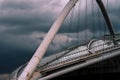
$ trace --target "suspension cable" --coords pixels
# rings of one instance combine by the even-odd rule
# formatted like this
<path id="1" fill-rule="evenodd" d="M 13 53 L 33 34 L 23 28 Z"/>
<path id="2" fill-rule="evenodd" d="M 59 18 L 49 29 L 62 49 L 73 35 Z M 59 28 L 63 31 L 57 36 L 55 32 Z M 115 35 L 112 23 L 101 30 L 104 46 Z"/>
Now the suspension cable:
<path id="1" fill-rule="evenodd" d="M 80 14 L 81 10 L 81 0 L 79 0 L 78 11 L 78 23 L 77 32 L 78 44 L 80 43 L 80 39 L 79 34 L 80 34 L 80 30 L 81 24 L 80 26 L 81 22 L 81 17 L 80 19 L 81 15 L 81 12 Z"/>
<path id="2" fill-rule="evenodd" d="M 69 39 L 71 31 L 70 33 L 70 31 L 72 26 L 73 14 L 74 10 L 73 12 L 74 7 L 71 11 L 69 21 L 68 29 L 66 30 L 68 30 L 67 33 L 67 38 L 68 36 L 67 41 L 67 46 L 69 46 Z"/>
<path id="3" fill-rule="evenodd" d="M 86 37 L 88 37 L 87 32 L 88 27 L 87 23 L 88 25 L 87 18 L 87 8 L 88 8 L 87 4 L 87 0 L 86 0 L 85 13 L 85 30 L 86 28 L 85 35 L 85 40 L 89 39 Z"/>
<path id="4" fill-rule="evenodd" d="M 93 39 L 95 36 L 95 32 L 94 31 L 95 27 L 94 22 L 94 0 L 92 0 L 92 5 L 91 3 L 92 9 L 92 27 L 93 35 Z"/>
<path id="5" fill-rule="evenodd" d="M 97 11 L 98 21 L 98 25 L 99 33 L 99 37 L 103 36 L 102 35 L 101 24 L 101 22 L 100 11 L 98 7 L 97 6 Z"/>

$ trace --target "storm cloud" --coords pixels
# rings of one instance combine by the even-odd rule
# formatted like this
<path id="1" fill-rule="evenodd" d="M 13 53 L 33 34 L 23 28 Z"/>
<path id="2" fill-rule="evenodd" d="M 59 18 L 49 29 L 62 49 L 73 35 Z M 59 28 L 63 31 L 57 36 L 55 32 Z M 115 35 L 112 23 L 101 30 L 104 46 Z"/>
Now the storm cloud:
<path id="1" fill-rule="evenodd" d="M 0 68 L 0 72 L 10 72 L 16 68 L 20 65 L 28 61 L 35 51 L 41 42 L 51 26 L 65 5 L 69 0 L 0 0 L 0 58 Z M 81 2 L 78 2 L 66 19 L 61 28 L 49 48 L 47 52 L 47 56 L 53 53 L 55 53 L 66 48 L 66 44 L 68 46 L 76 44 L 76 42 L 80 42 L 86 40 L 86 36 L 88 37 L 87 40 L 91 39 L 96 32 L 96 36 L 100 35 L 100 33 L 104 34 L 105 25 L 104 27 L 105 22 L 99 9 L 95 1 L 93 4 L 96 6 L 92 6 L 92 2 L 91 1 L 93 0 L 88 0 L 87 4 L 89 5 L 87 7 L 86 4 L 86 0 L 78 0 Z M 108 0 L 108 6 L 107 4 L 107 0 L 103 0 L 109 14 L 109 15 L 114 27 L 114 30 L 118 33 L 120 33 L 120 20 L 119 22 L 120 14 L 120 1 L 118 0 Z M 86 7 L 88 8 L 87 13 L 87 17 L 86 16 Z M 100 30 L 99 27 L 102 26 Z M 87 19 L 87 23 L 86 24 L 86 19 Z M 93 24 L 92 20 L 93 21 L 95 22 Z M 9 64 L 10 65 L 12 66 L 10 68 Z M 98 28 L 95 26 L 99 26 Z M 99 22 L 100 19 L 100 24 Z"/>

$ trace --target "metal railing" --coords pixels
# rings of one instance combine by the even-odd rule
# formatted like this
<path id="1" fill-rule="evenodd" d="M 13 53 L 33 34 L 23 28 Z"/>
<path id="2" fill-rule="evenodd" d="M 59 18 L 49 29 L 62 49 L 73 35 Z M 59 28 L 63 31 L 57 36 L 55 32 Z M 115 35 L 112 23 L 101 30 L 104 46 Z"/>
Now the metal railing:
<path id="1" fill-rule="evenodd" d="M 114 45 L 116 46 L 113 46 L 106 48 L 103 49 L 95 52 L 91 54 L 89 54 L 82 56 L 78 56 L 74 58 L 68 59 L 67 60 L 56 63 L 52 64 L 49 64 L 39 70 L 42 72 L 46 72 L 49 71 L 54 70 L 61 67 L 72 64 L 76 62 L 78 62 L 82 60 L 87 60 L 87 59 L 92 57 L 97 56 L 106 52 L 106 51 L 110 51 L 115 49 L 120 48 L 120 46 L 118 45 Z M 75 53 L 68 55 L 68 56 L 76 54 L 77 53 Z M 108 44 L 107 42 L 106 44 Z M 85 51 L 84 49 L 83 51 Z M 104 43 L 104 45 L 105 45 L 105 44 Z M 78 53 L 79 53 L 79 52 L 78 51 Z"/>

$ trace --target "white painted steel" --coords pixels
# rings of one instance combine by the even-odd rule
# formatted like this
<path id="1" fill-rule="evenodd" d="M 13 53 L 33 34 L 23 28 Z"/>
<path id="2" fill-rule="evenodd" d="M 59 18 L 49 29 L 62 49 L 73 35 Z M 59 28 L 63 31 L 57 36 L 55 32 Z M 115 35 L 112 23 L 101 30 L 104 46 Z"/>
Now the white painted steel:
<path id="1" fill-rule="evenodd" d="M 58 58 L 63 57 L 63 55 L 69 52 L 71 50 L 66 50 L 61 52 L 60 52 L 53 55 L 51 55 L 42 59 L 38 66 L 39 66 L 39 67 L 44 65 L 55 60 L 56 60 L 56 58 L 60 57 Z"/>
<path id="2" fill-rule="evenodd" d="M 102 55 L 103 56 L 101 56 L 94 58 L 91 59 L 86 61 L 86 62 L 75 65 L 66 69 L 61 70 L 57 72 L 51 74 L 41 78 L 38 80 L 48 80 L 56 77 L 70 72 L 73 71 L 75 71 L 76 70 L 90 65 L 104 60 L 114 57 L 118 55 L 120 55 L 120 50 L 115 50 L 117 51 L 112 51 Z"/>
<path id="3" fill-rule="evenodd" d="M 90 47 L 91 48 L 90 51 L 94 53 L 94 52 L 108 48 L 114 46 L 114 44 L 109 41 L 99 40 L 94 42 L 93 42 Z"/>
<path id="4" fill-rule="evenodd" d="M 76 60 L 74 59 L 77 59 L 82 56 L 84 57 L 85 55 L 89 54 L 93 55 L 91 54 L 97 54 L 95 53 L 89 53 L 89 51 L 87 49 L 86 45 L 82 45 L 82 46 L 77 47 L 73 49 L 72 49 L 71 53 L 72 52 L 71 54 L 69 54 L 70 50 L 66 50 L 56 54 L 50 56 L 46 58 L 43 58 L 38 66 L 40 69 L 39 68 L 38 73 L 42 70 L 43 73 L 45 69 L 46 72 L 46 70 L 50 71 L 48 70 L 54 70 L 55 66 L 60 67 L 66 65 L 66 63 L 63 65 L 59 65 L 59 66 L 55 64 L 60 64 L 62 62 L 67 62 L 68 64 L 69 60 L 71 62 Z M 107 45 L 107 47 L 103 47 L 99 49 L 100 50 L 96 49 L 98 50 L 97 52 L 101 52 L 99 53 L 105 52 L 110 50 L 115 51 L 117 47 L 120 47 L 118 46 L 114 46 L 112 41 L 108 40 L 97 40 L 95 41 L 88 46 L 92 49 L 89 50 L 91 50 L 95 49 L 94 51 L 96 51 L 95 47 L 96 48 L 96 47 L 100 47 L 101 45 L 104 46 L 102 45 Z M 38 77 L 34 71 L 35 74 L 31 74 L 33 75 L 31 79 L 30 77 L 30 80 L 33 79 L 34 80 L 36 78 L 40 77 L 38 74 Z M 11 80 L 16 80 L 18 75 L 18 70 L 17 73 L 14 77 L 15 78 Z M 48 63 L 47 65 L 43 66 L 41 66 L 45 64 Z M 87 53 L 85 53 L 83 52 L 87 51 Z M 64 53 L 68 52 L 67 53 L 67 54 Z M 76 53 L 73 53 L 74 51 Z M 111 52 L 109 53 L 114 53 L 112 52 Z M 93 48 L 90 47 L 92 46 Z M 33 77 L 34 75 L 34 79 Z M 94 44 L 96 45 L 93 45 Z M 64 56 L 61 56 L 62 55 Z"/>
<path id="5" fill-rule="evenodd" d="M 28 80 L 34 71 L 44 55 L 49 46 L 51 42 L 54 38 L 57 32 L 62 24 L 66 17 L 74 6 L 78 0 L 70 0 L 67 4 L 63 10 L 60 15 L 54 23 L 44 39 L 41 44 L 36 51 L 26 67 L 25 68 L 22 73 L 19 77 L 18 80 Z"/>
<path id="6" fill-rule="evenodd" d="M 53 65 L 53 64 L 57 64 L 57 63 L 63 62 L 68 60 L 75 59 L 82 56 L 85 56 L 85 55 L 92 54 L 90 52 L 94 53 L 101 50 L 104 51 L 106 49 L 109 48 L 115 45 L 113 44 L 113 42 L 110 41 L 104 41 L 104 40 L 97 40 L 93 42 L 91 45 L 89 45 L 90 49 L 88 50 L 88 48 L 86 47 L 86 45 L 83 46 L 80 46 L 80 47 L 76 48 L 73 50 L 69 52 L 65 55 L 64 56 L 50 63 L 46 66 Z M 91 51 L 89 52 L 89 51 Z M 109 43 L 109 44 L 108 44 Z"/>
<path id="7" fill-rule="evenodd" d="M 50 65 L 57 63 L 59 63 L 65 61 L 69 59 L 69 60 L 74 58 L 78 57 L 89 54 L 89 51 L 88 51 L 86 46 L 81 46 L 76 49 L 70 52 L 66 55 L 57 60 L 56 60 L 49 64 Z"/>

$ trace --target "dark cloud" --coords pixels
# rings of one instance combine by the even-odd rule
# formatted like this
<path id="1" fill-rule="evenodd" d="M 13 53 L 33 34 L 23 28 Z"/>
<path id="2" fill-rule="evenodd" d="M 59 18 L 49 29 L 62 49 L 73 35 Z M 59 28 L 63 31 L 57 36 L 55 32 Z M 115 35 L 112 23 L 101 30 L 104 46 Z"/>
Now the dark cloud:
<path id="1" fill-rule="evenodd" d="M 55 17 L 57 17 L 53 15 L 55 14 L 57 15 L 58 13 L 56 14 L 56 10 L 50 11 L 53 9 L 57 6 L 56 2 L 58 1 L 51 1 L 51 2 L 47 0 L 43 1 L 36 1 L 38 0 L 34 1 L 30 0 L 31 1 L 17 0 L 7 0 L 0 3 L 2 4 L 0 10 L 1 15 L 0 16 L 0 25 L 3 26 L 10 28 L 15 27 L 14 29 L 7 30 L 7 32 L 9 32 L 17 34 L 17 33 L 20 34 L 31 33 L 35 31 L 42 31 L 47 32 L 50 27 L 50 26 L 53 22 Z M 48 1 L 48 4 L 45 5 L 45 3 L 47 3 Z M 41 2 L 43 3 L 40 3 Z"/>
<path id="2" fill-rule="evenodd" d="M 57 8 L 61 6 L 62 5 L 58 4 L 58 1 L 50 1 L 44 0 L 46 1 L 41 1 L 41 3 L 38 1 L 37 0 L 33 1 L 29 0 L 31 1 L 16 0 L 18 1 L 14 0 L 7 0 L 2 2 L 1 11 L 0 11 L 2 14 L 0 16 L 0 25 L 10 27 L 8 28 L 14 27 L 13 29 L 7 30 L 7 32 L 18 34 L 26 34 L 30 33 L 29 34 L 35 31 L 38 31 L 47 32 L 50 27 L 54 21 L 57 16 L 55 16 L 56 12 L 55 12 Z M 73 18 L 71 22 L 73 23 L 71 24 L 75 26 L 79 26 L 78 29 L 79 27 L 79 31 L 85 30 L 86 27 L 86 23 L 87 25 L 89 29 L 93 29 L 91 28 L 93 25 L 91 19 L 94 18 L 94 21 L 96 24 L 97 20 L 97 13 L 93 16 L 91 18 L 91 13 L 88 13 L 87 23 L 86 22 L 85 24 L 85 18 L 87 17 L 84 17 L 85 11 L 82 11 L 84 8 L 83 9 L 81 8 L 81 13 L 82 13 L 80 17 L 79 22 L 75 20 L 78 20 L 74 18 Z M 109 10 L 112 15 L 116 13 L 117 15 L 119 15 L 118 12 L 119 7 L 114 8 L 110 8 L 110 10 Z M 64 32 L 66 28 L 68 28 L 67 24 L 63 25 L 63 27 L 60 31 L 60 32 Z M 77 29 L 73 27 L 72 26 L 71 32 L 76 32 Z M 44 5 L 47 3 L 45 2 L 48 2 L 48 6 Z M 36 4 L 37 2 L 41 5 Z M 78 14 L 75 14 L 71 16 L 77 15 Z M 49 9 L 49 6 L 53 6 L 51 7 Z M 91 9 L 93 7 L 90 7 L 90 11 Z M 96 7 L 94 10 L 96 11 Z M 115 1 L 111 1 L 114 2 L 115 4 Z M 48 10 L 53 10 L 51 11 Z M 116 6 L 112 6 L 114 7 Z M 77 10 L 79 9 L 75 9 Z M 78 11 L 74 11 L 76 12 Z M 60 4 L 60 1 L 59 2 Z M 116 9 L 116 12 L 115 11 Z"/>
<path id="3" fill-rule="evenodd" d="M 3 10 L 13 9 L 18 10 L 26 10 L 30 9 L 30 10 L 34 8 L 34 6 L 29 4 L 33 4 L 30 2 L 28 2 L 16 0 L 6 0 L 2 2 L 2 4 L 0 8 Z"/>
<path id="4" fill-rule="evenodd" d="M 24 31 L 22 32 L 26 31 L 26 34 L 28 32 L 32 32 L 31 29 L 34 31 L 36 30 L 37 31 L 45 31 L 46 32 L 50 26 L 48 26 L 52 23 L 50 22 L 53 21 L 52 17 L 49 17 L 50 13 L 48 16 L 48 13 L 42 14 L 36 13 L 38 12 L 34 13 L 36 12 L 33 13 L 26 10 L 25 13 L 19 13 L 15 12 L 15 11 L 11 13 L 7 13 L 0 16 L 0 25 L 5 26 L 9 28 L 12 27 L 10 28 L 15 27 L 16 27 L 15 31 Z M 46 17 L 41 16 L 43 15 L 46 15 Z M 14 28 L 13 31 L 14 33 Z"/>
<path id="5" fill-rule="evenodd" d="M 54 0 L 6 0 L 0 0 L 0 50 L 0 67 L 3 71 L 0 72 L 9 72 L 16 68 L 20 65 L 28 61 L 41 42 L 48 31 L 52 24 L 59 14 L 68 0 L 58 0 L 60 1 Z M 99 33 L 103 34 L 106 29 L 105 26 L 106 28 L 105 22 L 100 11 L 95 3 L 95 1 L 94 4 L 95 4 L 94 9 L 91 5 L 91 2 L 88 2 L 88 6 L 87 16 L 85 10 L 86 9 L 85 0 L 81 3 L 78 3 L 74 9 L 71 12 L 63 24 L 61 29 L 59 31 L 58 35 L 57 35 L 52 43 L 49 48 L 46 55 L 49 55 L 57 52 L 64 49 L 68 46 L 74 45 L 79 42 L 82 41 L 88 40 L 94 37 L 94 35 L 97 36 L 101 34 Z M 119 32 L 120 27 L 119 20 L 120 16 L 119 14 L 120 6 L 120 2 L 117 0 L 109 0 L 109 8 L 107 8 L 108 12 L 109 12 L 110 18 L 114 26 L 115 31 Z M 104 1 L 105 5 L 106 5 L 106 0 Z M 92 7 L 94 11 L 93 13 L 92 11 Z M 88 37 L 86 39 L 85 35 L 86 36 Z M 10 69 L 9 65 L 11 65 Z"/>

